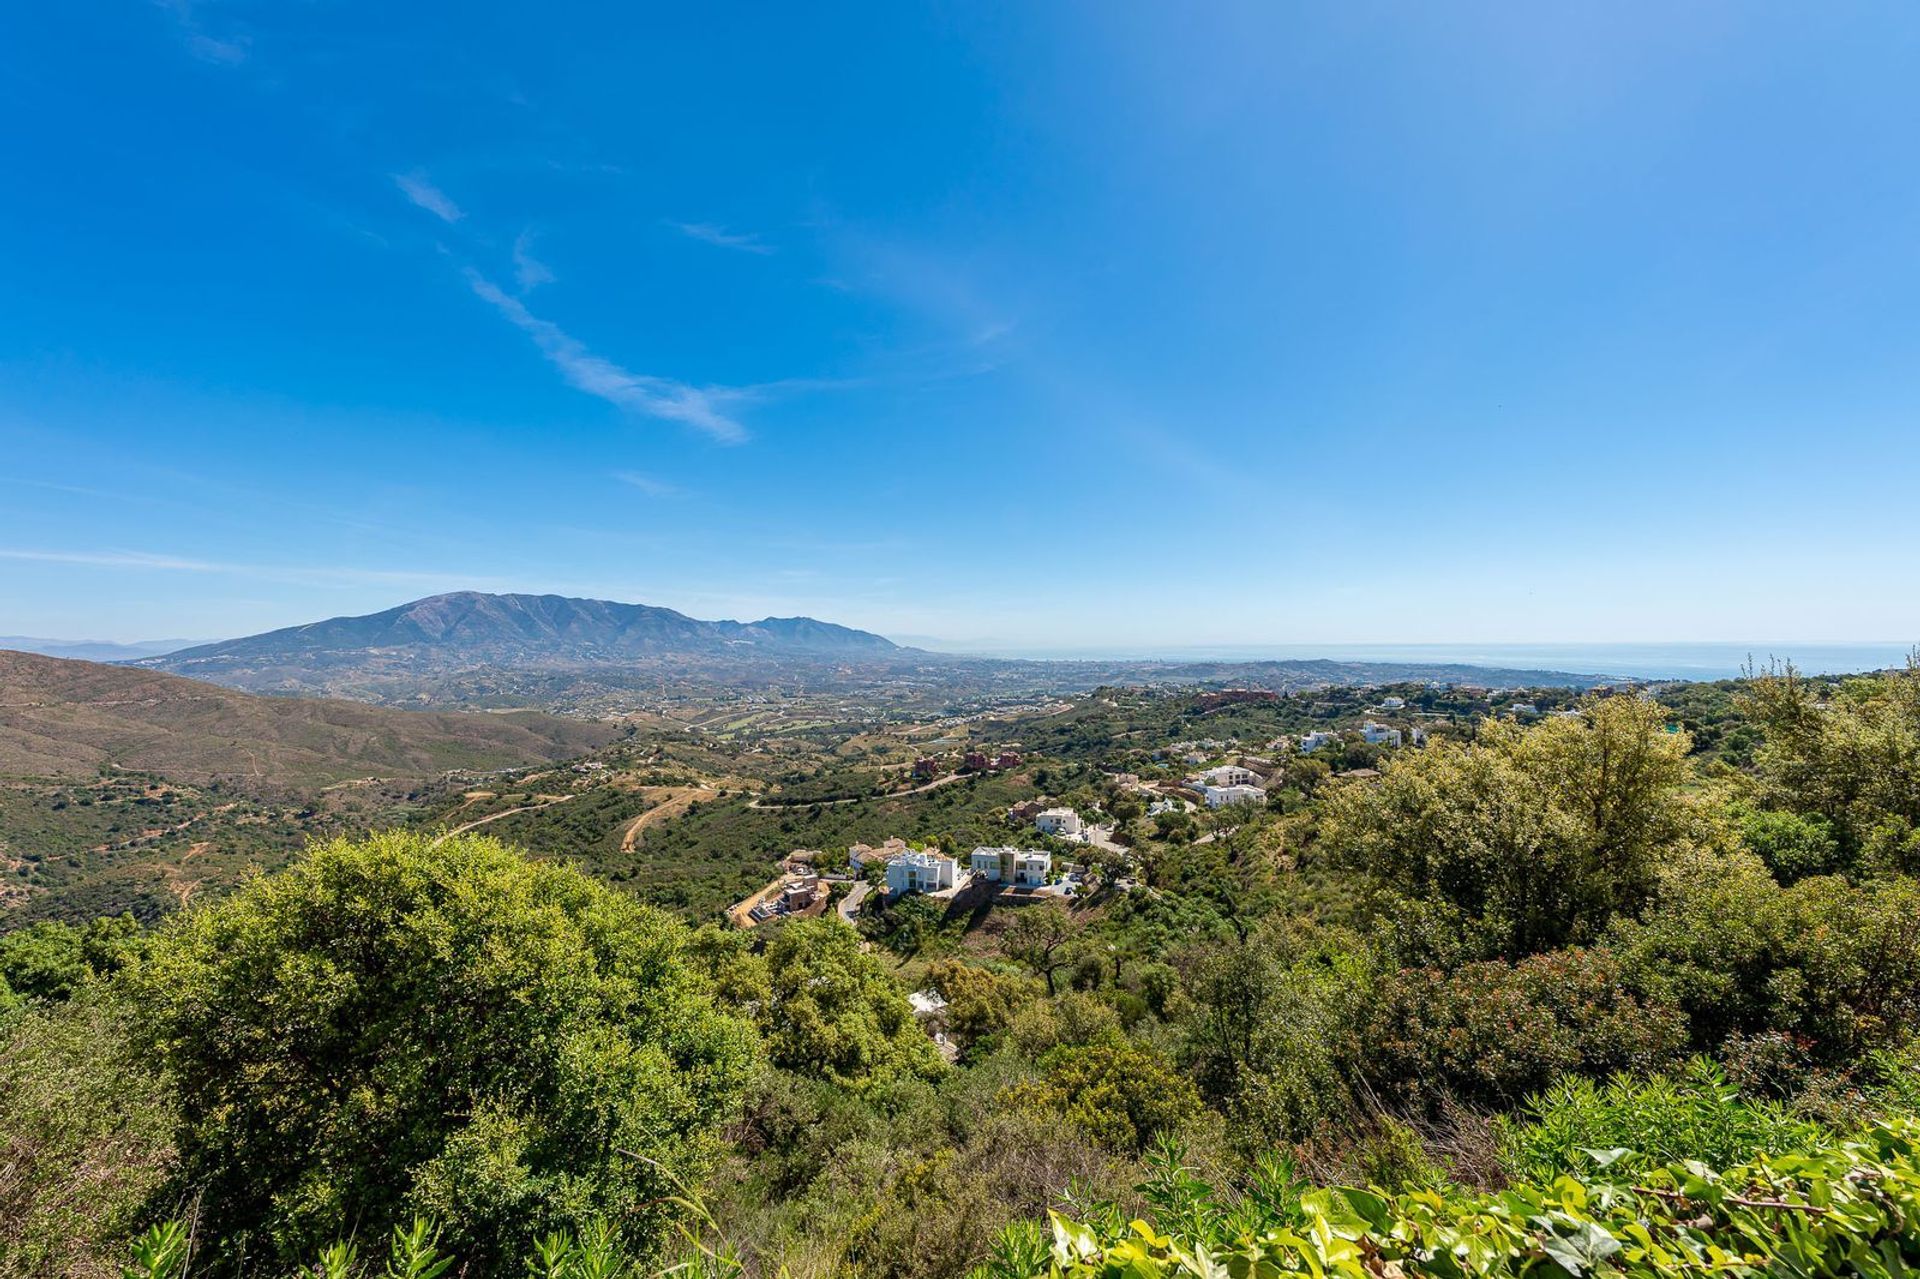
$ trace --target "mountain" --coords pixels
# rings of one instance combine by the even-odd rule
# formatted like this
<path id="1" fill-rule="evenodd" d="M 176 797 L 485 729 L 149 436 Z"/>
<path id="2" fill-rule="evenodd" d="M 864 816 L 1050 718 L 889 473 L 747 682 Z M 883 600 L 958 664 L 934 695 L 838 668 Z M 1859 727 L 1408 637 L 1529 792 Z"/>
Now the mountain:
<path id="1" fill-rule="evenodd" d="M 1594 684 L 1599 678 L 1561 672 L 1497 670 L 1450 663 L 1338 662 L 1318 659 L 1271 662 L 1177 661 L 1043 661 L 974 657 L 902 647 L 881 636 L 805 617 L 768 618 L 753 622 L 698 620 L 668 608 L 548 595 L 503 595 L 465 592 L 435 596 L 366 616 L 342 617 L 191 648 L 135 663 L 254 692 L 339 697 L 390 705 L 497 708 L 535 706 L 596 718 L 696 699 L 754 697 L 768 690 L 826 692 L 896 704 L 914 697 L 937 703 L 1083 690 L 1105 684 L 1229 684 L 1288 690 L 1320 684 L 1378 683 L 1428 679 L 1499 686 Z"/>
<path id="2" fill-rule="evenodd" d="M 19 636 L 0 636 L 0 650 L 13 650 L 87 661 L 128 661 L 162 655 L 207 642 L 187 639 L 142 641 L 127 643 L 85 640 L 78 641 Z"/>
<path id="3" fill-rule="evenodd" d="M 149 670 L 0 651 L 0 774 L 86 777 L 109 765 L 195 782 L 226 776 L 274 784 L 324 783 L 369 775 L 431 776 L 447 770 L 519 767 L 573 757 L 604 746 L 618 734 L 611 726 L 533 713 L 493 714 L 384 709 L 351 702 L 261 697 Z"/>
<path id="4" fill-rule="evenodd" d="M 881 636 L 809 618 L 768 618 L 757 622 L 705 621 L 662 607 L 548 595 L 503 595 L 461 592 L 422 599 L 371 615 L 337 618 L 187 649 L 141 661 L 141 665 L 262 692 L 322 692 L 379 701 L 429 700 L 485 704 L 487 697 L 469 687 L 476 678 L 484 683 L 506 672 L 572 672 L 610 669 L 672 676 L 715 667 L 736 670 L 887 660 L 909 653 Z M 461 676 L 468 676 L 457 695 L 443 691 Z"/>
<path id="5" fill-rule="evenodd" d="M 185 649 L 146 663 L 171 670 L 222 669 L 241 663 L 329 663 L 373 651 L 416 650 L 420 657 L 442 662 L 547 662 L 586 665 L 671 654 L 716 654 L 743 650 L 774 655 L 874 656 L 900 652 L 898 646 L 877 635 L 807 618 L 770 618 L 757 622 L 701 621 L 667 608 L 547 595 L 501 595 L 462 592 L 430 597 L 367 616 L 338 618 Z"/>

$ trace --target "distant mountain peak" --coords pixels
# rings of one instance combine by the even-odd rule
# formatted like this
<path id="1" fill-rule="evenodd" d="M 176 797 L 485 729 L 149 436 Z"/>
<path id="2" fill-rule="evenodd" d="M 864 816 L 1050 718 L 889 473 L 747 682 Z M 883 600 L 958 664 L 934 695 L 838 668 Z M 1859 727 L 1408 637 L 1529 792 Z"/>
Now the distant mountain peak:
<path id="1" fill-rule="evenodd" d="M 312 672 L 401 663 L 419 671 L 486 667 L 588 667 L 679 658 L 872 659 L 908 652 L 879 635 L 807 617 L 769 618 L 754 622 L 697 620 L 670 608 L 548 594 L 498 594 L 460 590 L 424 598 L 372 614 L 334 618 L 187 649 L 144 661 L 142 665 L 250 686 L 301 686 Z"/>

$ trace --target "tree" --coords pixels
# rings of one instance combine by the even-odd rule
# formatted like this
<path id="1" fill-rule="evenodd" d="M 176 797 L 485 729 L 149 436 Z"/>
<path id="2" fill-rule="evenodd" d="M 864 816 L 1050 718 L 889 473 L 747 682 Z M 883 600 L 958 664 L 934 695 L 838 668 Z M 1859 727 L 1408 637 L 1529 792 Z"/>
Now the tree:
<path id="1" fill-rule="evenodd" d="M 1597 937 L 1615 913 L 1636 911 L 1651 896 L 1662 857 L 1682 845 L 1728 839 L 1684 793 L 1686 735 L 1666 732 L 1661 708 L 1634 697 L 1614 697 L 1587 701 L 1577 718 L 1555 717 L 1525 730 L 1508 723 L 1488 723 L 1473 744 L 1436 743 L 1425 751 L 1398 755 L 1375 785 L 1341 785 L 1330 803 L 1324 834 L 1337 859 L 1367 873 L 1390 899 L 1401 898 L 1414 934 L 1433 926 L 1427 945 L 1446 929 L 1464 929 L 1466 953 L 1514 958 Z"/>
<path id="2" fill-rule="evenodd" d="M 1791 883 L 1810 876 L 1835 872 L 1843 869 L 1839 846 L 1830 823 L 1825 817 L 1783 811 L 1759 811 L 1746 814 L 1739 823 L 1742 842 L 1757 854 L 1780 883 Z"/>
<path id="3" fill-rule="evenodd" d="M 1041 1079 L 1016 1084 L 1001 1096 L 1008 1108 L 1033 1112 L 1039 1121 L 1057 1114 L 1105 1147 L 1127 1154 L 1138 1154 L 1163 1133 L 1174 1131 L 1201 1112 L 1200 1099 L 1190 1080 L 1172 1070 L 1163 1058 L 1115 1030 L 1089 1044 L 1064 1046 L 1050 1051 L 1042 1061 Z"/>
<path id="4" fill-rule="evenodd" d="M 1002 950 L 1010 958 L 1030 968 L 1045 980 L 1049 997 L 1056 993 L 1055 973 L 1067 963 L 1065 948 L 1079 933 L 1079 926 L 1064 907 L 1050 903 L 1022 906 L 1000 938 Z"/>
<path id="5" fill-rule="evenodd" d="M 136 957 L 145 940 L 140 924 L 130 915 L 96 918 L 78 926 L 56 921 L 43 921 L 0 938 L 0 990 L 10 989 L 19 996 L 55 1002 L 67 999 L 94 978 L 111 975 Z"/>
<path id="6" fill-rule="evenodd" d="M 944 959 L 934 962 L 929 971 L 929 983 L 947 1000 L 947 1025 L 963 1047 L 1004 1030 L 1023 1006 L 1038 998 L 1039 990 L 1032 978 L 1003 974 L 955 959 Z"/>
<path id="7" fill-rule="evenodd" d="M 450 1245 L 483 1269 L 522 1257 L 539 1234 L 613 1220 L 628 1247 L 645 1252 L 667 1233 L 681 1185 L 700 1174 L 716 1147 L 716 1131 L 754 1071 L 752 1029 L 716 1008 L 686 952 L 685 927 L 564 867 L 532 861 L 491 839 L 469 836 L 440 841 L 399 832 L 316 847 L 286 872 L 257 880 L 220 904 L 176 918 L 128 978 L 144 1043 L 179 1101 L 182 1182 L 202 1193 L 209 1263 L 232 1270 L 240 1257 L 299 1259 L 350 1231 L 375 1236 L 418 1213 L 442 1222 Z"/>
<path id="8" fill-rule="evenodd" d="M 767 995 L 759 1015 L 770 1059 L 781 1068 L 827 1079 L 843 1087 L 864 1087 L 875 1082 L 915 1076 L 931 1079 L 944 1072 L 945 1064 L 929 1037 L 918 1027 L 904 991 L 876 958 L 862 951 L 859 935 L 837 919 L 826 917 L 789 923 L 769 944 L 764 957 Z"/>
<path id="9" fill-rule="evenodd" d="M 1357 997 L 1365 987 L 1364 975 L 1342 946 L 1296 939 L 1269 927 L 1257 935 L 1197 951 L 1188 961 L 1186 996 L 1176 1001 L 1185 1032 L 1181 1064 L 1202 1095 L 1226 1114 L 1240 1143 L 1247 1147 L 1304 1138 L 1319 1120 L 1348 1111 L 1351 1103 L 1337 1067 L 1336 1046 L 1352 1030 Z"/>
<path id="10" fill-rule="evenodd" d="M 1804 678 L 1790 665 L 1752 677 L 1736 705 L 1763 728 L 1766 740 L 1755 754 L 1765 798 L 1771 806 L 1820 816 L 1831 823 L 1844 858 L 1851 861 L 1871 844 L 1898 846 L 1920 828 L 1920 652 L 1914 653 L 1903 671 L 1846 680 L 1836 688 Z M 1885 867 L 1909 872 L 1920 866 Z"/>

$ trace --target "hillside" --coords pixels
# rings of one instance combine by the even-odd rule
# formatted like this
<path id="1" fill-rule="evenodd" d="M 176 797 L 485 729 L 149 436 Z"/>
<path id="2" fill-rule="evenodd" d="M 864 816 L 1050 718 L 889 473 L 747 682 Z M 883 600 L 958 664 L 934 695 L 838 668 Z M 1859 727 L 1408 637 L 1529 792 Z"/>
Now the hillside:
<path id="1" fill-rule="evenodd" d="M 260 697 L 157 672 L 0 650 L 0 774 L 83 777 L 108 764 L 190 782 L 229 776 L 273 784 L 315 784 L 374 774 L 426 776 L 457 768 L 484 769 L 521 766 L 564 758 L 602 747 L 617 734 L 611 727 L 528 712 L 503 715 L 393 710 L 333 701 Z"/>

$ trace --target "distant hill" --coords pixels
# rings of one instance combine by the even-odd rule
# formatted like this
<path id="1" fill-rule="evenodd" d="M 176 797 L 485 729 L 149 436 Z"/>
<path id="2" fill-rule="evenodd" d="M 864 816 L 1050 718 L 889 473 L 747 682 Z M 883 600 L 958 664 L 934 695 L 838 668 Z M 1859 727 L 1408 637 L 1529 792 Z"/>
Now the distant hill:
<path id="1" fill-rule="evenodd" d="M 129 643 L 88 640 L 67 640 L 20 636 L 0 636 L 0 650 L 12 650 L 87 661 L 128 661 L 161 655 L 204 643 L 206 641 L 184 639 L 144 641 Z"/>
<path id="2" fill-rule="evenodd" d="M 0 773 L 39 776 L 87 776 L 108 764 L 194 782 L 226 777 L 289 785 L 323 783 L 370 775 L 432 776 L 451 769 L 488 769 L 526 766 L 588 753 L 618 736 L 614 727 L 535 713 L 492 714 L 384 709 L 350 702 L 260 697 L 154 671 L 0 651 Z"/>
<path id="3" fill-rule="evenodd" d="M 756 622 L 700 621 L 668 608 L 548 595 L 502 595 L 461 592 L 427 598 L 367 616 L 342 617 L 187 649 L 143 661 L 139 664 L 259 691 L 351 690 L 364 681 L 409 680 L 469 670 L 531 669 L 572 670 L 682 662 L 735 663 L 885 659 L 906 652 L 881 636 L 805 617 L 764 619 Z"/>

